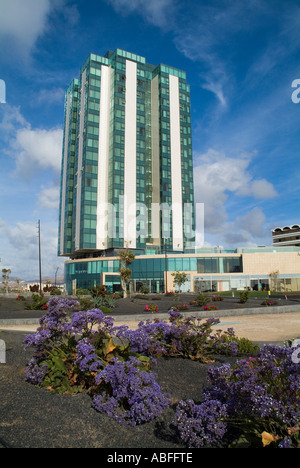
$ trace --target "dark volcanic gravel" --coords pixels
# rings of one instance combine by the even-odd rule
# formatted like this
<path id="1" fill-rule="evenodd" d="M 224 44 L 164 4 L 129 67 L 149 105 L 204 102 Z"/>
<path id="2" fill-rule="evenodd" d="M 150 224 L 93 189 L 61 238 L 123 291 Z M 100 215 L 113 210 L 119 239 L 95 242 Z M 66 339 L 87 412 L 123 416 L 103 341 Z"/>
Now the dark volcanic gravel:
<path id="1" fill-rule="evenodd" d="M 159 299 L 156 299 L 157 296 L 150 294 L 142 298 L 129 297 L 125 299 L 119 299 L 115 301 L 115 307 L 110 315 L 114 316 L 131 315 L 139 315 L 152 319 L 154 314 L 145 312 L 145 305 L 152 303 L 157 304 L 159 313 L 167 313 L 169 309 L 179 303 L 190 305 L 187 314 L 192 315 L 194 311 L 203 311 L 203 307 L 191 306 L 190 303 L 196 297 L 190 294 L 182 294 L 178 297 L 167 297 L 163 295 L 158 295 Z M 38 319 L 44 315 L 45 311 L 39 310 L 25 310 L 23 302 L 18 301 L 14 298 L 0 297 L 0 320 L 15 319 Z M 219 310 L 218 315 L 227 310 L 236 311 L 237 314 L 245 312 L 249 309 L 264 308 L 267 314 L 271 308 L 262 305 L 263 300 L 268 299 L 267 292 L 265 297 L 252 297 L 244 304 L 240 303 L 239 295 L 235 293 L 235 297 L 224 297 L 222 301 L 216 301 L 210 300 L 209 305 L 215 306 Z M 286 296 L 283 295 L 279 296 L 270 296 L 270 300 L 276 301 L 278 306 L 294 306 L 300 303 L 300 295 L 290 295 Z"/>
<path id="2" fill-rule="evenodd" d="M 6 364 L 0 364 L 0 390 L 1 394 L 0 409 L 0 445 L 1 449 L 5 444 L 12 448 L 121 448 L 185 449 L 172 426 L 174 415 L 174 406 L 167 410 L 157 419 L 141 426 L 133 427 L 120 425 L 105 415 L 99 413 L 91 407 L 91 398 L 85 394 L 74 396 L 52 394 L 45 389 L 36 388 L 24 380 L 24 373 L 26 365 L 32 355 L 31 349 L 24 351 L 23 340 L 27 333 L 19 332 L 2 332 L 1 337 L 6 343 Z M 173 406 L 180 400 L 190 398 L 200 402 L 203 386 L 206 386 L 206 374 L 209 365 L 182 359 L 164 359 L 159 359 L 155 371 L 158 375 L 157 380 L 164 391 L 171 394 Z M 216 359 L 215 365 L 220 365 L 224 362 L 229 362 L 227 357 Z"/>
<path id="3" fill-rule="evenodd" d="M 6 364 L 0 364 L 0 448 L 7 446 L 13 448 L 95 448 L 118 449 L 166 449 L 176 451 L 187 450 L 172 426 L 176 403 L 182 399 L 192 399 L 199 403 L 201 399 L 203 387 L 207 385 L 206 377 L 209 365 L 182 359 L 159 359 L 154 371 L 157 375 L 157 380 L 163 391 L 172 395 L 172 406 L 152 422 L 136 427 L 122 426 L 107 416 L 99 413 L 91 407 L 91 398 L 84 393 L 76 396 L 54 395 L 44 389 L 36 388 L 25 381 L 25 368 L 32 355 L 32 350 L 24 350 L 23 339 L 29 333 L 2 331 L 0 338 L 6 342 Z M 38 318 L 44 315 L 44 311 L 24 311 L 24 305 L 15 300 L 0 299 L 0 319 Z M 143 313 L 146 301 L 125 299 L 119 302 L 111 315 Z M 239 304 L 238 298 L 226 298 L 221 302 L 216 304 L 220 311 L 228 309 L 261 306 L 262 298 L 249 300 L 245 305 Z M 167 311 L 173 303 L 170 297 L 157 302 L 160 311 Z M 297 304 L 300 298 L 299 296 L 278 301 L 280 305 Z M 235 362 L 235 358 L 221 357 L 217 356 L 214 365 L 221 365 L 225 362 Z M 145 319 L 154 317 L 145 313 Z"/>

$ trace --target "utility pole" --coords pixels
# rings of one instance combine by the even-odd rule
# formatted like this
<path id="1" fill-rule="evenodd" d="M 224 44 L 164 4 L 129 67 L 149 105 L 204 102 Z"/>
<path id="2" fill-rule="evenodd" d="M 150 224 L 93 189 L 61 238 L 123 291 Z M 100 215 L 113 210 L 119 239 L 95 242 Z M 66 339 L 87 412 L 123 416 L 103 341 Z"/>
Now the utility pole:
<path id="1" fill-rule="evenodd" d="M 41 265 L 41 234 L 40 223 L 40 219 L 38 222 L 38 233 L 39 251 L 39 269 L 40 287 L 40 294 L 42 294 L 42 282 Z"/>
<path id="2" fill-rule="evenodd" d="M 55 277 L 55 288 L 56 286 L 57 278 L 57 274 L 60 267 L 58 267 L 56 268 Z"/>
<path id="3" fill-rule="evenodd" d="M 167 278 L 168 272 L 168 267 L 167 252 L 166 237 L 164 240 L 165 259 L 165 293 L 169 292 L 168 291 L 168 282 Z"/>

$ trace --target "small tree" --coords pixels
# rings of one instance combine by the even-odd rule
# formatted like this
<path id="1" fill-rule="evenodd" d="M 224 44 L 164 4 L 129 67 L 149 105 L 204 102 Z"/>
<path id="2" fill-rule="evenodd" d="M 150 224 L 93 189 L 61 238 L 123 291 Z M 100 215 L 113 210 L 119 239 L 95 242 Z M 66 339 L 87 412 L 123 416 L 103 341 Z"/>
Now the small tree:
<path id="1" fill-rule="evenodd" d="M 21 280 L 18 278 L 15 279 L 17 286 L 17 292 L 21 292 L 22 290 L 21 284 Z"/>
<path id="2" fill-rule="evenodd" d="M 178 285 L 179 293 L 181 292 L 181 286 L 188 280 L 187 276 L 185 272 L 181 272 L 177 271 L 176 273 L 172 273 L 172 275 L 174 278 L 174 286 Z"/>
<path id="3" fill-rule="evenodd" d="M 120 258 L 120 268 L 121 284 L 123 291 L 123 295 L 125 299 L 127 296 L 127 286 L 129 285 L 132 272 L 128 267 L 134 261 L 135 257 L 135 256 L 131 250 L 127 249 L 125 250 L 120 250 L 119 254 Z"/>
<path id="4" fill-rule="evenodd" d="M 3 280 L 2 282 L 6 293 L 8 293 L 9 285 L 9 280 L 11 272 L 11 270 L 9 269 L 4 269 L 6 268 L 2 269 L 2 276 Z"/>
<path id="5" fill-rule="evenodd" d="M 270 281 L 272 286 L 270 287 L 276 291 L 277 291 L 278 285 L 278 279 L 279 271 L 278 270 L 271 272 L 269 275 Z"/>

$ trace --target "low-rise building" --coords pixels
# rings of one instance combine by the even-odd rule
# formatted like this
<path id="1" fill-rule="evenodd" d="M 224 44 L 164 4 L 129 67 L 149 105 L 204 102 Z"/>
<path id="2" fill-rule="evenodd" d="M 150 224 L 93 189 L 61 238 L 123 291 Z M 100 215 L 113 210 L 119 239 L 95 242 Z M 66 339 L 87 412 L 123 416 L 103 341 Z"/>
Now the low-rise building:
<path id="1" fill-rule="evenodd" d="M 256 248 L 239 248 L 234 250 L 206 249 L 198 249 L 192 254 L 163 253 L 163 252 L 144 255 L 136 255 L 134 262 L 129 266 L 132 271 L 131 280 L 132 292 L 138 292 L 141 286 L 147 286 L 152 293 L 171 291 L 175 290 L 173 273 L 177 271 L 186 272 L 188 280 L 182 287 L 182 291 L 191 292 L 243 290 L 264 290 L 293 291 L 300 290 L 300 247 L 258 247 Z M 72 260 L 65 262 L 65 279 L 67 291 L 71 294 L 77 288 L 85 289 L 98 285 L 104 285 L 112 291 L 120 290 L 120 262 L 118 256 Z"/>
<path id="2" fill-rule="evenodd" d="M 282 227 L 282 228 L 278 227 L 272 230 L 273 246 L 300 246 L 300 226 L 297 224 L 293 224 L 295 225 Z"/>

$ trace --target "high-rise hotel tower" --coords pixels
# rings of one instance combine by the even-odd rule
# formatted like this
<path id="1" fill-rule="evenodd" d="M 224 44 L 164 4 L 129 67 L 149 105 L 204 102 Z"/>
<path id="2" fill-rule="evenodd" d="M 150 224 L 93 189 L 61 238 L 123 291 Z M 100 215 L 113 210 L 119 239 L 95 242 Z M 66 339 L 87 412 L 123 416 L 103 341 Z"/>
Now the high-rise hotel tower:
<path id="1" fill-rule="evenodd" d="M 59 255 L 75 259 L 116 255 L 119 248 L 127 247 L 134 252 L 142 254 L 164 251 L 183 253 L 194 246 L 194 197 L 190 97 L 190 91 L 185 72 L 162 64 L 155 66 L 147 63 L 144 57 L 118 49 L 113 52 L 109 50 L 104 57 L 91 54 L 81 68 L 79 79 L 74 79 L 66 92 L 59 227 Z"/>

